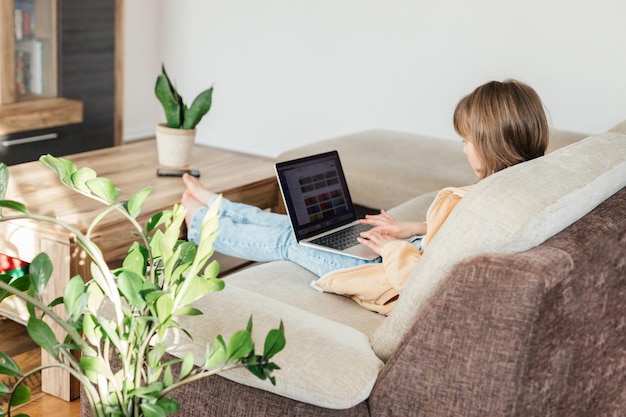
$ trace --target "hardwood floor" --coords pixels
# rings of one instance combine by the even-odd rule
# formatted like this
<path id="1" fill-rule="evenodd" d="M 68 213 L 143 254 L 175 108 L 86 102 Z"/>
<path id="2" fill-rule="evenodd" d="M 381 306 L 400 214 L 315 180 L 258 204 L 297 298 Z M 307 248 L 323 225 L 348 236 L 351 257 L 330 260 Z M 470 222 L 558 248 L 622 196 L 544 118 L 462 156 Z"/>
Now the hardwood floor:
<path id="1" fill-rule="evenodd" d="M 24 326 L 5 318 L 0 318 L 0 351 L 5 353 L 14 359 L 18 364 L 23 372 L 33 369 L 40 365 L 40 349 L 29 337 Z M 27 379 L 26 383 L 31 389 L 31 402 L 11 410 L 13 415 L 21 413 L 27 414 L 33 417 L 80 417 L 80 404 L 79 400 L 67 402 L 40 392 L 40 374 L 36 373 Z M 11 386 L 18 378 L 1 375 L 0 381 Z M 0 400 L 2 407 L 6 406 L 6 401 Z"/>

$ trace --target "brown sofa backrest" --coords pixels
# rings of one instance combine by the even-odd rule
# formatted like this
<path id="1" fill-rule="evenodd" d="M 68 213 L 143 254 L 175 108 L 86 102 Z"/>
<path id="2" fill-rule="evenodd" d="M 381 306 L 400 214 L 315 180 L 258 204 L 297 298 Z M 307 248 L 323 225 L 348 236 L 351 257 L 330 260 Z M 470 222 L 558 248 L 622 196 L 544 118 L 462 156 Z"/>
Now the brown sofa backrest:
<path id="1" fill-rule="evenodd" d="M 370 409 L 373 416 L 544 416 L 621 416 L 626 407 L 626 264 L 626 187 L 577 222 L 541 245 L 522 253 L 513 255 L 480 255 L 457 266 L 425 306 L 406 337 L 387 363 L 370 397 Z"/>

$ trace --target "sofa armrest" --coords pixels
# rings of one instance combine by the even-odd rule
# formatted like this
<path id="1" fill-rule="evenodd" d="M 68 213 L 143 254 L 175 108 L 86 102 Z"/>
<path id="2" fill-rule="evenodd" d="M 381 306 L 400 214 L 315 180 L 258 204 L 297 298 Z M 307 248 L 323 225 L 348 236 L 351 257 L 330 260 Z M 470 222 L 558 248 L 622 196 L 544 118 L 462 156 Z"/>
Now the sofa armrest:
<path id="1" fill-rule="evenodd" d="M 528 269 L 526 264 L 517 262 L 522 268 L 512 268 L 510 255 L 481 256 L 464 262 L 455 268 L 429 300 L 400 345 L 390 358 L 378 379 L 369 400 L 373 416 L 451 416 L 510 415 L 510 406 L 515 403 L 518 386 L 527 352 L 527 341 L 532 330 L 536 311 L 545 289 L 541 279 L 541 269 L 557 270 L 569 267 L 569 257 L 550 251 L 543 258 L 527 263 L 541 266 Z M 398 409 L 398 403 L 402 403 L 404 408 Z"/>

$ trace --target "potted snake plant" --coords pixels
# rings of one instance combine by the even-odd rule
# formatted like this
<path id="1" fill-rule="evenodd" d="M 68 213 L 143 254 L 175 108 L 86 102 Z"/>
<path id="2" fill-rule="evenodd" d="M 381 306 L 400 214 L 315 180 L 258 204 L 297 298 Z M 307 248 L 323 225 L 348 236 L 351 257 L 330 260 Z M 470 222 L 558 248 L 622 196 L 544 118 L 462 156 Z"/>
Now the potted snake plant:
<path id="1" fill-rule="evenodd" d="M 286 345 L 282 323 L 267 334 L 262 352 L 256 352 L 252 337 L 252 318 L 245 329 L 237 332 L 228 340 L 219 335 L 206 349 L 206 358 L 194 358 L 191 353 L 180 359 L 171 360 L 165 355 L 167 348 L 164 341 L 169 330 L 176 329 L 186 332 L 178 322 L 178 317 L 202 314 L 193 305 L 194 301 L 224 287 L 224 281 L 218 278 L 219 265 L 211 259 L 218 221 L 218 200 L 207 212 L 201 229 L 202 241 L 199 246 L 179 239 L 186 209 L 179 205 L 153 216 L 145 226 L 138 223 L 137 218 L 150 191 L 149 187 L 139 191 L 125 201 L 118 201 L 120 192 L 110 180 L 100 177 L 90 168 L 77 168 L 71 161 L 47 155 L 39 159 L 56 173 L 64 184 L 79 193 L 102 203 L 104 211 L 96 217 L 85 233 L 60 219 L 30 212 L 22 203 L 4 199 L 9 177 L 7 166 L 0 163 L 0 222 L 24 219 L 54 224 L 73 232 L 79 246 L 91 260 L 91 276 L 87 282 L 80 276 L 73 277 L 66 286 L 62 297 L 46 305 L 41 299 L 54 267 L 45 253 L 38 254 L 29 265 L 27 274 L 20 277 L 0 274 L 0 301 L 7 297 L 19 297 L 28 307 L 27 331 L 32 340 L 53 357 L 57 363 L 45 365 L 63 368 L 80 381 L 94 417 L 163 417 L 179 411 L 179 404 L 167 395 L 178 387 L 235 367 L 244 367 L 260 378 L 275 383 L 274 370 L 279 369 L 271 358 Z M 89 233 L 105 215 L 112 212 L 120 213 L 129 223 L 129 232 L 137 236 L 120 268 L 110 270 L 101 251 Z M 12 376 L 17 381 L 10 387 L 0 381 L 0 397 L 9 408 L 0 406 L 0 416 L 11 415 L 11 408 L 29 400 L 30 390 L 23 382 L 44 366 L 23 373 L 12 358 L 0 351 L 0 375 Z M 50 319 L 62 327 L 67 335 L 65 340 L 58 340 L 47 323 Z M 121 365 L 112 366 L 111 358 Z"/>
<path id="2" fill-rule="evenodd" d="M 156 128 L 157 152 L 160 165 L 168 167 L 188 168 L 196 135 L 196 126 L 209 111 L 211 107 L 213 90 L 212 86 L 198 94 L 189 107 L 185 103 L 167 73 L 163 64 L 160 73 L 157 77 L 155 88 L 155 94 L 162 106 L 165 114 L 166 122 L 158 124 Z"/>

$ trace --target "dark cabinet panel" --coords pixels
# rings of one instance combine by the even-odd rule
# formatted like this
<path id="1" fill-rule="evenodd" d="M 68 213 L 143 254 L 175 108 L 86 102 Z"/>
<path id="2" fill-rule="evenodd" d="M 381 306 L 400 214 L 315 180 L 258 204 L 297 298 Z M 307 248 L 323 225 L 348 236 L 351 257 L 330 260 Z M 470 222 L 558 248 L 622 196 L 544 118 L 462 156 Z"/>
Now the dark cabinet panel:
<path id="1" fill-rule="evenodd" d="M 116 1 L 112 0 L 59 0 L 59 95 L 68 98 L 83 101 L 83 120 L 80 144 L 77 144 L 76 152 L 97 149 L 114 145 L 115 79 L 115 35 Z"/>
<path id="2" fill-rule="evenodd" d="M 4 136 L 0 136 L 0 162 L 10 165 L 38 160 L 41 155 L 50 154 L 57 156 L 61 156 L 86 150 L 83 142 L 81 125 L 70 125 L 62 127 L 18 133 Z"/>

